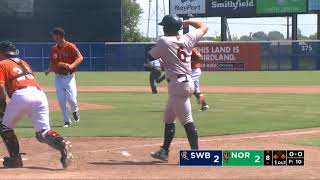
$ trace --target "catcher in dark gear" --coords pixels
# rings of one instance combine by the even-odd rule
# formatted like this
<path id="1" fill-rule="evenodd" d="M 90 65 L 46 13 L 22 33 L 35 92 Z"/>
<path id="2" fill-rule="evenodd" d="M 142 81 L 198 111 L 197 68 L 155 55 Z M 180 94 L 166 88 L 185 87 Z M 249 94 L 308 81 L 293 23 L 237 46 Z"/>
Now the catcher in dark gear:
<path id="1" fill-rule="evenodd" d="M 16 124 L 23 116 L 28 115 L 32 120 L 33 127 L 36 131 L 36 137 L 41 143 L 45 143 L 57 150 L 61 153 L 61 161 L 63 168 L 67 168 L 71 164 L 73 157 L 71 151 L 71 143 L 63 138 L 59 133 L 50 129 L 49 120 L 49 111 L 47 97 L 40 87 L 34 76 L 30 67 L 26 62 L 18 58 L 18 52 L 15 46 L 12 42 L 7 41 L 3 42 L 0 42 L 0 134 L 8 152 L 9 156 L 4 158 L 3 164 L 5 168 L 23 168 L 23 162 L 21 156 L 19 142 L 14 130 Z M 11 98 L 10 102 L 6 105 L 6 94 Z"/>

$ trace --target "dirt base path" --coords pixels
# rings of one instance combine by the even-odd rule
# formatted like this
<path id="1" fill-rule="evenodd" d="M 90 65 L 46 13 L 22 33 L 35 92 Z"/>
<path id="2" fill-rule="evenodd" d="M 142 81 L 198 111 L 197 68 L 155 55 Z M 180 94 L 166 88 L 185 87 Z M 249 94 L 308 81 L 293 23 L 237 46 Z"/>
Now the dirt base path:
<path id="1" fill-rule="evenodd" d="M 305 146 L 288 144 L 290 141 L 301 138 L 314 137 L 320 138 L 320 128 L 308 129 L 262 133 L 256 133 L 237 135 L 222 136 L 201 138 L 200 146 L 204 149 L 304 149 L 306 158 L 304 167 L 203 167 L 199 168 L 195 167 L 180 167 L 177 165 L 178 161 L 178 151 L 181 149 L 188 149 L 188 144 L 186 139 L 175 139 L 171 151 L 169 163 L 162 163 L 155 161 L 149 157 L 149 152 L 158 148 L 161 144 L 162 139 L 158 138 L 72 138 L 75 162 L 68 170 L 61 170 L 61 166 L 59 162 L 59 154 L 46 146 L 39 143 L 34 139 L 25 138 L 21 140 L 22 151 L 27 153 L 25 164 L 25 168 L 10 170 L 0 168 L 0 179 L 88 179 L 318 179 L 320 176 L 320 147 L 309 147 Z M 0 154 L 5 154 L 4 148 L 0 148 Z M 1 143 L 0 147 L 4 147 Z"/>
<path id="2" fill-rule="evenodd" d="M 259 93 L 292 94 L 320 94 L 320 86 L 202 86 L 201 88 L 203 92 L 210 93 Z M 78 89 L 79 92 L 150 92 L 150 87 L 146 86 L 79 86 Z M 52 87 L 43 87 L 48 92 L 53 92 L 56 90 Z M 166 92 L 167 88 L 162 86 L 158 88 L 160 92 Z"/>

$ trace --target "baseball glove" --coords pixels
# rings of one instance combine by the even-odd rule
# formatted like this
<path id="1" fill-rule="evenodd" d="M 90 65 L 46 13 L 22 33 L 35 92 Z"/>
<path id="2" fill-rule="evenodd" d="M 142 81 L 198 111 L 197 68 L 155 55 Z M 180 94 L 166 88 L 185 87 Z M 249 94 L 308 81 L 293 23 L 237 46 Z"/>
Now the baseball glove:
<path id="1" fill-rule="evenodd" d="M 59 64 L 58 62 L 57 69 L 57 73 L 61 75 L 69 75 L 67 74 L 71 71 L 70 70 L 69 64 L 61 62 Z"/>
<path id="2" fill-rule="evenodd" d="M 201 53 L 195 48 L 192 49 L 191 61 L 197 63 L 199 63 L 203 61 L 203 57 Z"/>

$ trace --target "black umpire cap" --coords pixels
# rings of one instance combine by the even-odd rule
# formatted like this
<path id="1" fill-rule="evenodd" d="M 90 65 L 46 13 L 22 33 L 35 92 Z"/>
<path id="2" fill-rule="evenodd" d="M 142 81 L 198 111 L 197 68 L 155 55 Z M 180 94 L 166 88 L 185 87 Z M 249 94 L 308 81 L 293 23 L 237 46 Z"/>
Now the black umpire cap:
<path id="1" fill-rule="evenodd" d="M 1 42 L 0 43 L 0 52 L 1 52 L 9 56 L 14 57 L 18 56 L 19 54 L 19 52 L 13 42 L 9 41 L 3 41 Z"/>
<path id="2" fill-rule="evenodd" d="M 183 22 L 182 21 L 179 17 L 172 15 L 167 15 L 161 20 L 163 21 L 159 23 L 159 25 L 164 26 L 164 27 L 173 31 L 177 31 L 181 30 L 183 26 Z"/>

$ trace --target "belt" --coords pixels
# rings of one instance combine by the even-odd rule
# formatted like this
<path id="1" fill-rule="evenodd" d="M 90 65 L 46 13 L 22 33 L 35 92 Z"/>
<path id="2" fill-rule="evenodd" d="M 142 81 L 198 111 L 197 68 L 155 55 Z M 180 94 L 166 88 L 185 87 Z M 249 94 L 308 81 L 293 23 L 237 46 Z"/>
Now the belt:
<path id="1" fill-rule="evenodd" d="M 55 73 L 58 75 L 63 76 L 65 76 L 72 75 L 74 73 L 72 72 L 68 72 L 66 75 L 62 74 Z"/>
<path id="2" fill-rule="evenodd" d="M 185 77 L 185 81 L 182 81 L 182 83 L 186 83 L 189 82 L 188 77 L 186 74 L 179 74 L 178 76 L 177 74 L 177 79 L 181 79 L 179 78 Z M 167 79 L 168 84 L 171 80 L 169 79 Z"/>
<path id="3" fill-rule="evenodd" d="M 23 86 L 16 89 L 19 90 L 25 89 L 29 87 L 34 87 L 41 91 L 43 90 L 39 87 L 37 86 Z"/>

